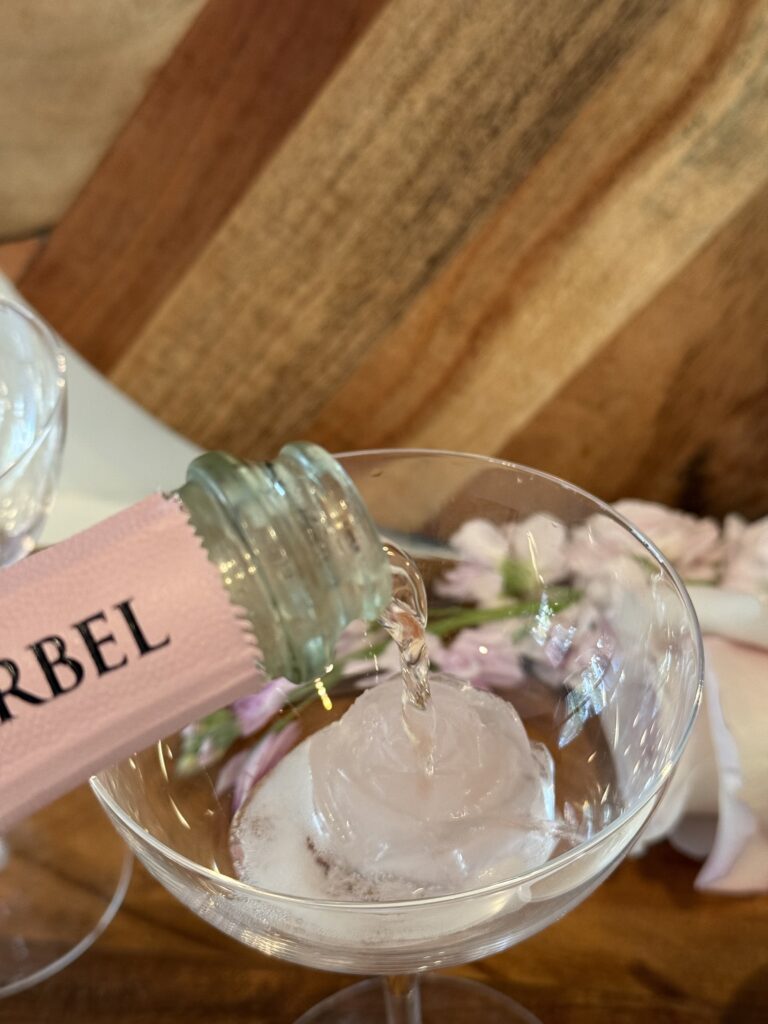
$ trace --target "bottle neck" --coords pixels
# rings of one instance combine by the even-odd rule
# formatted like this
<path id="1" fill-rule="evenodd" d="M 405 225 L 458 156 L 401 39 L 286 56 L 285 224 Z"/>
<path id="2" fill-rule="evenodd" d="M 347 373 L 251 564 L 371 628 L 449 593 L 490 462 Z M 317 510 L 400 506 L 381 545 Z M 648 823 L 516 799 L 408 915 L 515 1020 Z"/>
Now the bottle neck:
<path id="1" fill-rule="evenodd" d="M 232 603 L 242 611 L 253 628 L 268 674 L 283 675 L 297 682 L 321 676 L 333 660 L 336 641 L 346 625 L 356 619 L 373 620 L 382 612 L 391 594 L 390 572 L 379 535 L 356 488 L 338 462 L 318 446 L 304 443 L 287 445 L 273 462 L 249 464 L 224 453 L 205 453 L 190 464 L 186 482 L 177 492 L 212 562 L 217 566 Z"/>

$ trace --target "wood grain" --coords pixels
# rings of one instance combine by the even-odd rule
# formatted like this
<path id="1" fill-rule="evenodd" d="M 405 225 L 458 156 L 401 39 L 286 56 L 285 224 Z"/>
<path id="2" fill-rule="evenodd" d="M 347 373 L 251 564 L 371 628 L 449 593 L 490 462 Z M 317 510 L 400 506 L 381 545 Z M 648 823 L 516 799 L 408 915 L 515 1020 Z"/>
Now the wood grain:
<path id="1" fill-rule="evenodd" d="M 211 236 L 305 110 L 341 58 L 380 7 L 382 0 L 334 0 L 308 5 L 302 0 L 218 0 L 206 6 L 94 177 L 77 199 L 40 260 L 23 282 L 24 292 L 99 369 L 109 370 L 131 344 L 148 317 L 200 253 Z"/>
<path id="2" fill-rule="evenodd" d="M 14 282 L 22 276 L 33 259 L 39 251 L 43 241 L 35 237 L 19 241 L 0 244 L 0 272 Z"/>
<path id="3" fill-rule="evenodd" d="M 0 44 L 0 239 L 25 235 L 58 222 L 142 96 L 154 71 L 161 66 L 205 0 L 65 0 L 3 0 Z"/>
<path id="4" fill-rule="evenodd" d="M 502 451 L 504 456 L 566 476 L 611 500 L 628 495 L 682 503 L 694 511 L 725 515 L 737 505 L 746 515 L 759 516 L 768 509 L 768 289 L 756 280 L 768 267 L 768 188 L 764 188 L 703 250 L 580 371 L 544 409 L 519 431 Z"/>
<path id="5" fill-rule="evenodd" d="M 345 23 L 340 0 L 327 20 L 337 33 L 310 75 L 304 71 L 312 39 L 288 30 L 297 8 L 263 17 L 257 45 L 237 29 L 237 3 L 212 0 L 81 198 L 23 279 L 22 289 L 71 341 L 152 412 L 203 444 L 257 457 L 302 434 L 336 449 L 383 445 L 423 445 L 510 455 L 561 473 L 611 498 L 629 491 L 710 511 L 768 512 L 764 368 L 766 247 L 764 210 L 768 170 L 768 0 L 545 0 L 533 6 L 500 0 L 381 0 Z M 257 53 L 264 76 L 235 71 L 240 38 Z M 225 137 L 246 123 L 254 144 L 246 159 Z M 192 143 L 202 110 L 207 151 Z M 143 138 L 151 140 L 140 172 L 133 166 Z M 294 94 L 278 85 L 297 80 Z"/>
<path id="6" fill-rule="evenodd" d="M 710 897 L 692 891 L 697 866 L 663 845 L 639 861 L 626 862 L 592 897 L 560 922 L 521 945 L 456 972 L 483 981 L 519 1000 L 548 1024 L 646 1024 L 762 1024 L 768 1017 L 768 899 Z M 269 959 L 214 931 L 195 917 L 137 868 L 125 905 L 103 937 L 82 958 L 48 982 L 0 1004 L 0 1020 L 21 1024 L 59 1024 L 64 1018 L 83 1024 L 247 1024 L 290 1024 L 312 1004 L 355 979 L 305 969 Z"/>

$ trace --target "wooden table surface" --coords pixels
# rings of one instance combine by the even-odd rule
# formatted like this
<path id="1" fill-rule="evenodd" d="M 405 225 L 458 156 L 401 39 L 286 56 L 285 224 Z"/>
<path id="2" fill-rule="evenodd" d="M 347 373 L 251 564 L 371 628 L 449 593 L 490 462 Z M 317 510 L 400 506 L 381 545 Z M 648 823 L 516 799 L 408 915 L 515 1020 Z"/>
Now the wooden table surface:
<path id="1" fill-rule="evenodd" d="M 768 897 L 732 898 L 699 894 L 692 889 L 697 867 L 664 843 L 642 859 L 626 861 L 595 894 L 563 920 L 518 947 L 461 969 L 460 973 L 485 982 L 519 1000 L 549 1024 L 639 1024 L 650 1020 L 660 1024 L 755 1024 L 768 1021 Z M 312 1004 L 354 980 L 344 976 L 319 972 L 270 959 L 219 933 L 187 911 L 137 866 L 123 907 L 102 938 L 77 962 L 50 980 L 0 1004 L 0 1021 L 16 1024 L 143 1024 L 289 1024 Z"/>

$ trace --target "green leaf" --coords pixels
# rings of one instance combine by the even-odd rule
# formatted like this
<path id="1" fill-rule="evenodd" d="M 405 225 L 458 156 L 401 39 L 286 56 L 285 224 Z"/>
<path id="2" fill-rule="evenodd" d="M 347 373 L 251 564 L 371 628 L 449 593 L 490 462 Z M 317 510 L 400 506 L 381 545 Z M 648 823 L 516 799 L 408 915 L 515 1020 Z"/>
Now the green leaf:
<path id="1" fill-rule="evenodd" d="M 543 609 L 552 614 L 561 611 L 580 598 L 581 594 L 577 589 L 557 585 L 544 592 L 538 597 L 490 608 L 470 608 L 458 609 L 455 614 L 442 617 L 434 621 L 430 618 L 427 628 L 429 632 L 442 637 L 466 628 L 502 620 L 537 615 Z"/>

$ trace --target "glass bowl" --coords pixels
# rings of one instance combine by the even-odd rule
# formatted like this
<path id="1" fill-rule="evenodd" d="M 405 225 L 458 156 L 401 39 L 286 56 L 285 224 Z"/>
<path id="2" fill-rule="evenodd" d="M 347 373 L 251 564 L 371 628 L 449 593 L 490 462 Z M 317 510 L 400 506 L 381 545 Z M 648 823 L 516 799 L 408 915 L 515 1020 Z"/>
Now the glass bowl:
<path id="1" fill-rule="evenodd" d="M 263 953 L 323 970 L 390 976 L 379 1003 L 381 1020 L 419 1021 L 418 976 L 428 969 L 462 964 L 499 951 L 548 926 L 589 895 L 619 863 L 654 810 L 682 752 L 701 698 L 702 654 L 696 618 L 683 584 L 658 550 L 615 511 L 579 489 L 545 474 L 490 458 L 435 451 L 373 451 L 340 457 L 385 537 L 406 549 L 418 564 L 427 588 L 431 621 L 430 652 L 433 663 L 513 703 L 531 739 L 545 745 L 554 761 L 557 817 L 545 858 L 514 876 L 480 886 L 468 878 L 460 891 L 383 902 L 301 895 L 247 884 L 236 876 L 230 845 L 233 791 L 220 785 L 232 756 L 254 739 L 241 740 L 217 762 L 189 771 L 189 729 L 101 773 L 91 784 L 119 832 L 152 874 L 187 907 L 214 926 Z M 340 641 L 338 662 L 326 677 L 294 690 L 280 720 L 305 737 L 339 716 L 356 695 L 382 678 L 389 660 L 375 624 L 360 624 Z M 310 1012 L 306 1020 L 376 1020 L 368 982 Z M 476 987 L 463 996 L 454 986 L 441 1002 L 438 981 L 429 981 L 434 1020 L 451 1021 L 479 1011 Z M 486 1019 L 532 1019 L 489 992 Z"/>

